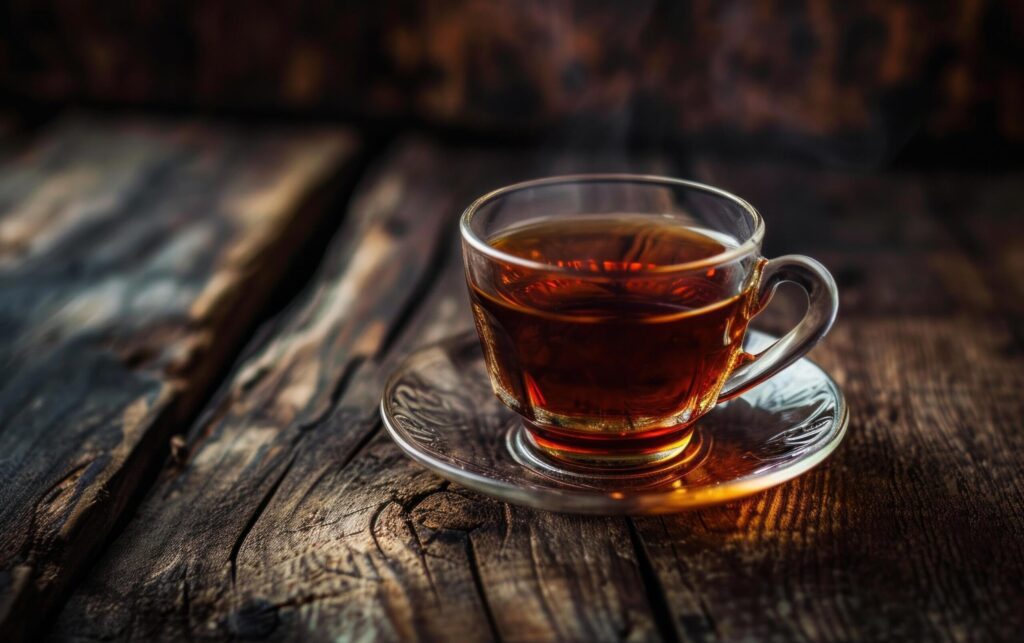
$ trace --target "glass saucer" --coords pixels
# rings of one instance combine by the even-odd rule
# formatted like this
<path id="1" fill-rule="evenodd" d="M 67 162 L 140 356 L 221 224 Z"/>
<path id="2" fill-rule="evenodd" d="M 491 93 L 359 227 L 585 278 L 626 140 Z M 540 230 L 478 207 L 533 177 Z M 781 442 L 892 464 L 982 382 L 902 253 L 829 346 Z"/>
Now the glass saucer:
<path id="1" fill-rule="evenodd" d="M 493 395 L 477 337 L 472 331 L 419 350 L 406 359 L 388 381 L 381 402 L 382 421 L 394 440 L 409 456 L 445 478 L 482 493 L 513 503 L 551 511 L 596 514 L 651 514 L 673 512 L 737 499 L 792 479 L 823 461 L 843 439 L 848 419 L 846 403 L 836 383 L 816 364 L 804 358 L 756 388 L 715 408 L 696 423 L 694 437 L 684 453 L 657 469 L 636 472 L 574 468 L 548 458 L 532 447 L 519 418 Z M 753 329 L 747 333 L 747 350 L 758 351 L 775 339 Z"/>

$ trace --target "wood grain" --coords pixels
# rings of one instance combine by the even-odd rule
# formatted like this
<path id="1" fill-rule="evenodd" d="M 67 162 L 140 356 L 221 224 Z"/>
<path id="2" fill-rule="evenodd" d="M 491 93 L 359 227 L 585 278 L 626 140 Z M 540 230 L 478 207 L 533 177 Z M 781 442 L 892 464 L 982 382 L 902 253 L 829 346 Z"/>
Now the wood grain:
<path id="1" fill-rule="evenodd" d="M 512 508 L 451 486 L 405 458 L 381 431 L 376 409 L 384 379 L 411 347 L 466 328 L 470 322 L 457 244 L 446 251 L 447 260 L 425 305 L 410 276 L 426 271 L 431 247 L 456 240 L 455 215 L 474 195 L 536 170 L 528 158 L 458 153 L 409 143 L 402 145 L 363 190 L 352 213 L 369 221 L 357 243 L 341 235 L 325 269 L 271 341 L 255 349 L 205 422 L 193 432 L 188 463 L 167 475 L 67 607 L 56 628 L 57 637 L 105 637 L 231 635 L 259 638 L 483 640 L 650 638 L 656 634 L 625 522 L 543 515 Z M 359 293 L 358 308 L 321 321 L 317 313 L 340 292 Z M 320 377 L 296 396 L 298 369 L 316 369 Z M 320 352 L 296 361 L 294 346 L 309 346 Z M 376 237 L 383 244 L 373 252 L 357 256 Z M 417 305 L 418 312 L 406 320 L 399 315 L 405 306 Z M 325 328 L 326 336 L 306 337 L 304 328 Z M 578 602 L 578 613 L 566 612 L 567 602 Z M 262 372 L 258 384 L 249 383 L 253 372 Z M 382 340 L 398 331 L 393 346 Z"/>
<path id="2" fill-rule="evenodd" d="M 932 209 L 934 180 L 923 175 L 864 177 L 764 167 L 742 168 L 699 164 L 700 177 L 742 194 L 760 208 L 768 223 L 769 253 L 800 252 L 823 256 L 837 273 L 843 293 L 839 324 L 811 356 L 836 378 L 846 393 L 851 409 L 850 434 L 828 463 L 800 478 L 749 500 L 689 514 L 635 520 L 651 565 L 666 596 L 676 633 L 684 640 L 1012 640 L 1023 629 L 1021 576 L 1024 571 L 1024 488 L 1016 458 L 1024 438 L 1020 430 L 1024 361 L 997 306 L 1000 291 Z M 769 311 L 766 323 L 781 332 L 792 319 L 792 311 Z M 969 190 L 989 190 L 1003 182 L 975 182 Z M 963 192 L 970 204 L 978 193 Z"/>
<path id="3" fill-rule="evenodd" d="M 855 176 L 778 167 L 695 163 L 692 174 L 748 197 L 769 221 L 767 255 L 798 251 L 823 258 L 838 276 L 843 295 L 840 323 L 814 356 L 843 386 L 851 406 L 850 436 L 827 463 L 799 479 L 744 501 L 676 516 L 629 519 L 591 518 L 534 512 L 490 500 L 443 481 L 402 456 L 380 430 L 375 409 L 384 379 L 411 348 L 461 330 L 469 324 L 453 219 L 472 195 L 531 174 L 623 167 L 599 158 L 543 161 L 524 153 L 480 153 L 406 141 L 383 160 L 361 189 L 321 271 L 298 301 L 257 339 L 128 526 L 73 594 L 52 631 L 55 639 L 200 638 L 394 640 L 1011 640 L 1023 629 L 1024 485 L 1015 455 L 1024 447 L 1020 424 L 1024 362 L 1000 285 L 984 279 L 983 255 L 1004 266 L 1015 243 L 992 212 L 1015 191 L 999 179 L 973 181 L 964 190 L 1005 189 L 998 201 L 946 197 L 926 175 Z M 780 332 L 799 311 L 781 301 L 758 323 Z M 977 226 L 978 241 L 965 242 L 951 221 L 960 218 Z M 673 162 L 654 160 L 626 166 L 675 174 Z"/>
<path id="4" fill-rule="evenodd" d="M 39 626 L 137 498 L 140 483 L 168 456 L 168 440 L 191 421 L 221 370 L 229 364 L 290 262 L 322 214 L 315 200 L 353 157 L 355 138 L 341 130 L 248 130 L 203 123 L 129 119 L 114 123 L 86 116 L 71 116 L 48 127 L 32 145 L 0 168 L 0 505 L 0 630 L 15 640 Z"/>

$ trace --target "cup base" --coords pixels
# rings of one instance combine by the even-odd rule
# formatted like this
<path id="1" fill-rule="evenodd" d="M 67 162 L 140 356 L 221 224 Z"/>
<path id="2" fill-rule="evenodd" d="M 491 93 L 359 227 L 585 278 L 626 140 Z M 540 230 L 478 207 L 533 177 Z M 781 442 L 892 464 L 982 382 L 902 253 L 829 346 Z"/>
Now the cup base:
<path id="1" fill-rule="evenodd" d="M 673 427 L 639 437 L 566 435 L 562 432 L 538 426 L 525 420 L 513 427 L 508 436 L 508 448 L 520 463 L 535 469 L 539 468 L 590 477 L 604 473 L 611 475 L 633 475 L 677 469 L 681 466 L 694 463 L 700 454 L 706 452 L 706 441 L 694 425 Z"/>

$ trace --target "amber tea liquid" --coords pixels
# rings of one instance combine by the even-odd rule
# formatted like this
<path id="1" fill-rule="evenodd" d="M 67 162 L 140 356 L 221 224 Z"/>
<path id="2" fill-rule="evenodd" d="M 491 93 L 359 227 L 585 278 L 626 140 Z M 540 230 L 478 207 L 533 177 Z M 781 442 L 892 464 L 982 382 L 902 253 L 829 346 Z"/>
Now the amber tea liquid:
<path id="1" fill-rule="evenodd" d="M 734 263 L 695 271 L 657 273 L 658 268 L 710 258 L 728 249 L 729 242 L 663 217 L 597 215 L 540 221 L 519 226 L 487 241 L 492 247 L 512 255 L 558 267 L 563 270 L 532 269 L 495 260 L 489 274 L 470 285 L 475 320 L 497 395 L 526 419 L 536 445 L 562 456 L 577 454 L 584 458 L 644 456 L 681 450 L 690 438 L 692 422 L 712 407 L 723 384 L 742 354 L 741 343 L 751 312 L 751 284 L 743 283 L 749 271 Z"/>

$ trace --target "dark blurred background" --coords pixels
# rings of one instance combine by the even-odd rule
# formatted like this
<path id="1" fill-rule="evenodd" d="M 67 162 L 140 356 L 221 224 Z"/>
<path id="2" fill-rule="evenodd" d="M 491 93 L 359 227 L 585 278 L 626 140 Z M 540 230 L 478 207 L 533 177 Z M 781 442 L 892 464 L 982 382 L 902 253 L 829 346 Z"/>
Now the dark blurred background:
<path id="1" fill-rule="evenodd" d="M 898 165 L 990 168 L 1019 164 L 1024 140 L 1024 1 L 972 0 L 829 2 L 819 0 L 570 2 L 455 0 L 381 0 L 362 2 L 227 2 L 12 0 L 0 7 L 0 91 L 10 119 L 40 120 L 65 107 L 136 108 L 245 117 L 353 121 L 382 133 L 411 127 L 428 128 L 448 137 L 487 142 L 512 141 L 601 148 L 669 148 L 717 154 L 796 158 L 832 167 L 873 168 Z"/>

